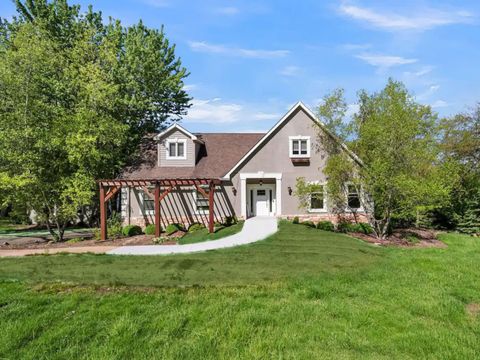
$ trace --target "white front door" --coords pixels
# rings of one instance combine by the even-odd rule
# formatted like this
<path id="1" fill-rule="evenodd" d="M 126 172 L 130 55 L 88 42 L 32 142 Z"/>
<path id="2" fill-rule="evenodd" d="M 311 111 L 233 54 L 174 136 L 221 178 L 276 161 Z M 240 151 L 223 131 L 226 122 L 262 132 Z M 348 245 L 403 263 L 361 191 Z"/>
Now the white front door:
<path id="1" fill-rule="evenodd" d="M 268 189 L 256 189 L 256 197 L 255 210 L 256 216 L 268 216 L 269 214 L 269 193 Z"/>

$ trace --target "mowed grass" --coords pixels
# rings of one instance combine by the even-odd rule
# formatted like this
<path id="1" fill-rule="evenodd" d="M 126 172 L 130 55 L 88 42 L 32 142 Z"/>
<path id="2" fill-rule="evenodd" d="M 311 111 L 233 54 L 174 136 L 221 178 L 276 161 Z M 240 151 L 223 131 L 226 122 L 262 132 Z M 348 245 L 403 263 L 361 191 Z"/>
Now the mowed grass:
<path id="1" fill-rule="evenodd" d="M 328 233 L 298 225 L 282 223 L 279 233 L 264 241 L 244 247 L 201 254 L 161 257 L 121 257 L 82 255 L 44 256 L 0 260 L 0 358 L 62 359 L 67 358 L 103 359 L 108 358 L 211 359 L 265 358 L 386 359 L 396 358 L 457 359 L 472 359 L 480 357 L 480 317 L 474 304 L 480 304 L 480 243 L 478 239 L 454 234 L 443 235 L 442 239 L 449 245 L 447 249 L 415 249 L 377 248 L 340 234 Z"/>
<path id="2" fill-rule="evenodd" d="M 226 227 L 222 227 L 216 231 L 210 234 L 207 228 L 202 229 L 189 233 L 185 234 L 182 238 L 179 239 L 179 244 L 189 244 L 207 241 L 212 240 L 217 240 L 229 236 L 233 235 L 241 231 L 244 225 L 244 221 L 239 221 L 239 222 L 230 226 Z"/>

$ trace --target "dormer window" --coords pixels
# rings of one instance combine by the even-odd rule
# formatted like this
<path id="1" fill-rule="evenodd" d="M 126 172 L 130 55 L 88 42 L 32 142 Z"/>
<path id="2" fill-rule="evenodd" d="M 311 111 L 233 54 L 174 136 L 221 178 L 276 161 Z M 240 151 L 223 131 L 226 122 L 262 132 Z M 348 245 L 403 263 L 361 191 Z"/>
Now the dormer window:
<path id="1" fill-rule="evenodd" d="M 166 155 L 166 159 L 186 159 L 186 144 L 187 140 L 185 139 L 167 139 L 166 142 L 166 147 L 167 151 Z"/>
<path id="2" fill-rule="evenodd" d="M 309 158 L 310 156 L 310 137 L 308 136 L 292 136 L 288 138 L 290 143 L 289 146 L 289 153 L 291 158 Z"/>

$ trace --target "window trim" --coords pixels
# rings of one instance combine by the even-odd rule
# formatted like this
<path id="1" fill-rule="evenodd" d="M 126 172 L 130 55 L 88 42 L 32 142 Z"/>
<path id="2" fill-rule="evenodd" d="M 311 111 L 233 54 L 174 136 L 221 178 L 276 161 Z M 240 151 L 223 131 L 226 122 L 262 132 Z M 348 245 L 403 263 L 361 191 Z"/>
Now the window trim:
<path id="1" fill-rule="evenodd" d="M 311 195 L 315 193 L 321 193 L 318 191 L 316 191 L 309 194 L 309 200 L 308 212 L 311 213 L 324 213 L 328 212 L 327 203 L 327 199 L 326 182 L 312 181 L 313 182 L 308 182 L 308 184 L 313 185 L 317 185 L 322 186 L 323 190 L 323 208 L 311 208 Z"/>
<path id="2" fill-rule="evenodd" d="M 310 158 L 311 148 L 310 136 L 303 136 L 297 135 L 299 136 L 289 136 L 289 154 L 290 158 Z M 299 141 L 302 140 L 306 140 L 307 142 L 307 154 L 293 154 L 293 141 Z M 299 143 L 300 147 L 302 146 Z M 298 149 L 301 151 L 301 148 Z"/>
<path id="3" fill-rule="evenodd" d="M 193 206 L 194 214 L 199 215 L 209 215 L 209 213 L 210 209 L 206 210 L 204 210 L 198 209 L 197 201 L 198 199 L 198 194 L 199 192 L 197 188 L 195 186 L 193 189 Z M 208 195 L 209 190 L 209 186 L 207 185 L 199 185 Z"/>
<path id="4" fill-rule="evenodd" d="M 144 215 L 155 215 L 155 207 L 152 208 L 154 209 L 146 209 L 145 205 L 145 201 L 152 201 L 154 206 L 155 206 L 155 200 L 151 199 L 143 189 L 140 189 L 141 197 L 141 204 Z M 148 189 L 150 190 L 154 190 L 153 186 Z"/>
<path id="5" fill-rule="evenodd" d="M 186 160 L 187 158 L 187 139 L 173 138 L 168 138 L 170 139 L 166 139 L 165 143 L 166 155 L 166 160 Z M 184 147 L 184 155 L 182 156 L 171 156 L 170 153 L 170 144 L 173 144 L 171 143 L 177 144 L 179 143 L 183 143 Z M 176 154 L 178 154 L 178 147 L 176 144 L 175 150 Z"/>
<path id="6" fill-rule="evenodd" d="M 358 193 L 357 193 L 359 200 L 360 207 L 358 208 L 352 208 L 348 205 L 349 195 L 350 194 L 349 190 L 349 186 L 355 186 L 352 182 L 349 182 L 345 183 L 345 190 L 346 202 L 345 211 L 351 213 L 365 212 L 362 203 L 361 198 L 363 191 L 362 187 L 360 185 L 360 189 Z"/>

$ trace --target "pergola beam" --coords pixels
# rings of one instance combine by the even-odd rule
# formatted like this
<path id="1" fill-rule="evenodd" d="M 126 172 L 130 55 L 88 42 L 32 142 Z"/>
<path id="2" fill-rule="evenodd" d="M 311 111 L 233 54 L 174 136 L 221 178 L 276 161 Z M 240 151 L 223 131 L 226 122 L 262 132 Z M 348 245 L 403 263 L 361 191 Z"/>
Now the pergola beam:
<path id="1" fill-rule="evenodd" d="M 150 198 L 154 200 L 155 206 L 155 236 L 160 236 L 161 232 L 161 202 L 174 188 L 182 186 L 193 186 L 204 196 L 209 199 L 209 232 L 213 234 L 214 228 L 214 199 L 215 185 L 221 184 L 221 180 L 204 178 L 196 179 L 191 178 L 189 179 L 138 179 L 134 180 L 126 179 L 110 179 L 98 180 L 100 192 L 100 218 L 101 240 L 106 240 L 108 235 L 107 232 L 107 204 L 110 199 L 121 190 L 122 186 L 133 187 L 140 187 Z M 209 189 L 208 193 L 199 185 L 208 185 Z M 154 186 L 155 188 L 153 195 L 147 186 Z M 166 187 L 165 191 L 161 192 L 161 187 Z"/>
<path id="2" fill-rule="evenodd" d="M 209 185 L 209 211 L 209 232 L 212 233 L 214 232 L 214 199 L 215 185 L 212 181 Z"/>

